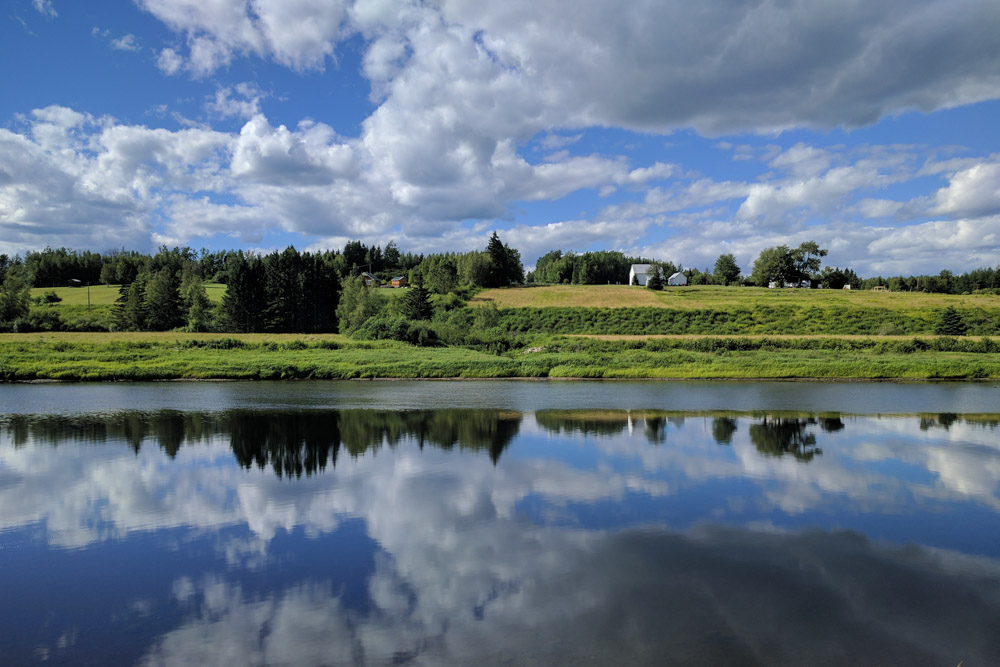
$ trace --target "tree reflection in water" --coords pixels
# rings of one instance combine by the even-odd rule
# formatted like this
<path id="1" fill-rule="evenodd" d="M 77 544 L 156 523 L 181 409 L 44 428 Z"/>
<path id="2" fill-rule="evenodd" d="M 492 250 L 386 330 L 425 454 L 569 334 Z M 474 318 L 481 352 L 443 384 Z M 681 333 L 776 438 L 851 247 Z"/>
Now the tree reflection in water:
<path id="1" fill-rule="evenodd" d="M 271 468 L 278 477 L 310 475 L 335 466 L 342 447 L 352 458 L 376 451 L 383 446 L 394 447 L 407 440 L 444 449 L 456 448 L 487 453 L 495 465 L 520 430 L 522 414 L 506 410 L 448 410 L 402 411 L 347 410 L 343 411 L 234 411 L 211 413 L 166 411 L 148 412 L 121 412 L 104 415 L 68 416 L 31 416 L 15 415 L 4 418 L 0 424 L 16 448 L 33 441 L 50 444 L 123 442 L 137 452 L 151 438 L 172 459 L 182 446 L 195 444 L 217 437 L 228 437 L 235 459 L 244 467 Z"/>

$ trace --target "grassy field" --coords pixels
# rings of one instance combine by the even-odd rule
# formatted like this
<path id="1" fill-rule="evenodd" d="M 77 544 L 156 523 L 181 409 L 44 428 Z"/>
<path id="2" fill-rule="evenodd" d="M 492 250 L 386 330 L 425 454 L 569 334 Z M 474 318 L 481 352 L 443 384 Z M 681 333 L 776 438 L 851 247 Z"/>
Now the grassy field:
<path id="1" fill-rule="evenodd" d="M 970 335 L 1000 335 L 1000 296 L 991 294 L 959 295 L 832 290 L 769 289 L 707 286 L 669 288 L 659 293 L 641 287 L 565 285 L 484 290 L 469 302 L 473 308 L 497 306 L 500 326 L 523 334 L 656 335 L 901 335 L 933 335 L 946 307 L 955 308 Z"/>
<path id="2" fill-rule="evenodd" d="M 512 342 L 506 346 L 416 347 L 393 341 L 356 341 L 337 335 L 310 335 L 68 332 L 0 335 L 0 381 L 75 380 L 536 377 L 540 378 L 897 379 L 1000 379 L 1000 295 L 893 294 L 847 291 L 701 287 L 668 289 L 661 293 L 624 286 L 560 286 L 483 291 L 473 299 L 474 310 L 452 312 L 460 317 L 446 326 L 481 327 Z M 55 289 L 65 300 L 50 307 L 83 322 L 108 317 L 117 287 L 91 287 L 91 311 L 87 312 L 86 289 Z M 968 326 L 968 336 L 953 338 L 933 336 L 942 309 L 953 305 Z M 225 286 L 209 286 L 214 301 L 220 301 Z M 495 315 L 477 308 L 493 303 L 501 308 Z M 384 290 L 392 298 L 406 290 Z"/>
<path id="3" fill-rule="evenodd" d="M 32 299 L 43 296 L 46 292 L 54 292 L 63 300 L 55 306 L 88 306 L 88 288 L 91 306 L 112 305 L 118 297 L 120 285 L 93 285 L 89 287 L 73 288 L 69 287 L 47 288 L 31 288 L 31 295 Z M 215 303 L 220 303 L 225 292 L 225 285 L 218 283 L 205 283 L 206 292 L 210 300 Z"/>
<path id="4" fill-rule="evenodd" d="M 391 341 L 354 341 L 338 335 L 262 335 L 159 333 L 42 333 L 0 335 L 0 381 L 64 380 L 273 379 L 426 378 L 496 378 L 519 377 L 551 378 L 884 379 L 1000 379 L 1000 344 L 987 339 L 923 338 L 764 338 L 693 336 L 637 340 L 597 340 L 553 335 L 536 345 L 500 356 L 464 348 L 422 348 Z"/>
<path id="5" fill-rule="evenodd" d="M 897 292 L 874 292 L 866 290 L 816 290 L 705 286 L 669 287 L 660 292 L 640 287 L 611 285 L 556 285 L 482 290 L 468 302 L 472 306 L 496 305 L 501 308 L 539 308 L 562 307 L 613 308 L 650 307 L 697 310 L 727 310 L 758 307 L 875 308 L 894 310 L 937 309 L 946 307 L 995 309 L 1000 310 L 1000 295 L 956 295 Z"/>

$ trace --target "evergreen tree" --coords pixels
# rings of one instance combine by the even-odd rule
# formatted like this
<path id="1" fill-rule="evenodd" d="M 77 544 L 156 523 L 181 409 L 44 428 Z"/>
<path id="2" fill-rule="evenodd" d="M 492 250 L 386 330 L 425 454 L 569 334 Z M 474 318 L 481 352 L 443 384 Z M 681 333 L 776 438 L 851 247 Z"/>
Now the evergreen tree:
<path id="1" fill-rule="evenodd" d="M 300 318 L 302 311 L 302 301 L 308 297 L 303 291 L 301 281 L 300 255 L 292 246 L 281 253 L 274 252 L 262 259 L 265 280 L 264 287 L 264 327 L 266 331 L 277 332 L 294 332 L 303 330 Z"/>
<path id="2" fill-rule="evenodd" d="M 241 333 L 260 332 L 263 327 L 264 286 L 260 259 L 237 251 L 227 258 L 227 289 L 222 301 L 222 315 L 228 330 Z"/>
<path id="3" fill-rule="evenodd" d="M 301 331 L 306 332 L 332 332 L 336 330 L 336 312 L 340 291 L 340 283 L 338 274 L 334 267 L 332 258 L 325 258 L 319 254 L 304 253 L 300 259 L 299 284 L 302 296 L 299 300 L 299 311 L 296 318 Z"/>
<path id="4" fill-rule="evenodd" d="M 639 286 L 639 282 L 637 274 L 632 274 L 631 283 L 629 283 L 633 286 Z"/>
<path id="5" fill-rule="evenodd" d="M 417 285 L 409 288 L 402 301 L 401 308 L 402 314 L 408 319 L 412 321 L 419 320 L 430 320 L 433 314 L 433 309 L 429 299 L 429 291 L 419 282 Z"/>
<path id="6" fill-rule="evenodd" d="M 124 307 L 123 321 L 125 330 L 140 331 L 149 329 L 149 316 L 146 298 L 146 290 L 147 274 L 141 272 L 128 288 L 128 296 Z"/>
<path id="7" fill-rule="evenodd" d="M 170 330 L 182 324 L 182 314 L 180 292 L 180 281 L 176 271 L 172 266 L 164 265 L 151 276 L 146 287 L 146 300 L 148 311 L 148 327 L 153 330 L 158 331 Z"/>
<path id="8" fill-rule="evenodd" d="M 126 313 L 127 305 L 129 297 L 130 284 L 123 284 L 119 287 L 118 296 L 112 307 L 111 321 L 116 331 L 124 331 L 130 329 Z"/>
<path id="9" fill-rule="evenodd" d="M 487 246 L 486 252 L 490 260 L 491 265 L 488 275 L 488 282 L 483 286 L 492 287 L 504 287 L 513 284 L 520 284 L 523 280 L 523 268 L 520 258 L 520 253 L 501 242 L 496 232 L 494 231 Z"/>
<path id="10" fill-rule="evenodd" d="M 942 311 L 938 322 L 935 328 L 936 335 L 959 336 L 966 335 L 967 327 L 962 317 L 955 308 L 948 306 Z"/>
<path id="11" fill-rule="evenodd" d="M 211 330 L 212 308 L 203 284 L 200 281 L 195 283 L 189 288 L 186 300 L 188 304 L 186 314 L 187 330 L 194 332 L 202 332 Z"/>
<path id="12" fill-rule="evenodd" d="M 664 290 L 664 283 L 662 273 L 662 268 L 657 264 L 654 263 L 649 265 L 649 270 L 647 280 L 646 287 L 653 290 Z"/>

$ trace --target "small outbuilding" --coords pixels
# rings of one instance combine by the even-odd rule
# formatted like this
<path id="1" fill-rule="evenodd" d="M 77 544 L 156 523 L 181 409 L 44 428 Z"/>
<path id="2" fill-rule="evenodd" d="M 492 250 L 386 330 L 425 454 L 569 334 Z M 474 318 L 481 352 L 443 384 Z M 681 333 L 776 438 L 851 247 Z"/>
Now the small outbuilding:
<path id="1" fill-rule="evenodd" d="M 406 287 L 408 283 L 407 276 L 398 276 L 391 279 L 391 287 L 396 288 Z"/>
<path id="2" fill-rule="evenodd" d="M 688 280 L 685 274 L 681 272 L 676 272 L 670 276 L 667 281 L 667 286 L 684 286 L 688 284 Z"/>

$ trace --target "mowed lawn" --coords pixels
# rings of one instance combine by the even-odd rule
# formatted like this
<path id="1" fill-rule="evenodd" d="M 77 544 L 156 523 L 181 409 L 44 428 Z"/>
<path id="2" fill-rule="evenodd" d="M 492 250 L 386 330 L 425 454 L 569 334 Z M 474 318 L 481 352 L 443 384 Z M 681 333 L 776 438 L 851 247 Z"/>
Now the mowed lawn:
<path id="1" fill-rule="evenodd" d="M 502 308 L 582 307 L 613 308 L 659 307 L 663 308 L 724 310 L 770 306 L 789 306 L 831 308 L 843 307 L 885 308 L 890 310 L 931 309 L 946 307 L 1000 309 L 1000 295 L 954 295 L 907 292 L 874 292 L 867 290 L 821 290 L 704 286 L 670 287 L 658 292 L 643 287 L 620 285 L 556 285 L 548 286 L 491 289 L 480 291 L 468 304 L 472 306 L 495 305 Z"/>

